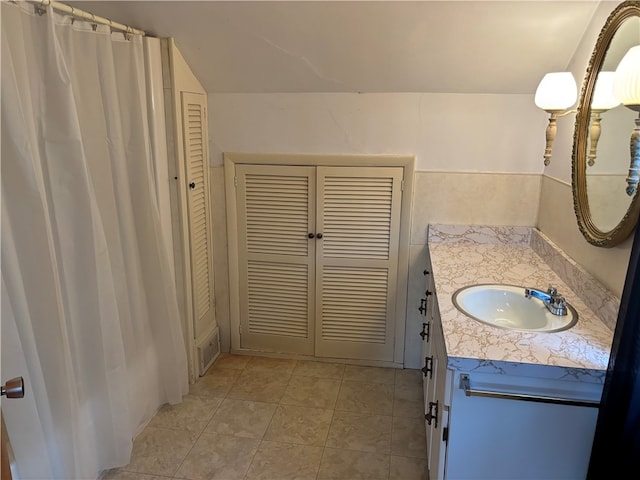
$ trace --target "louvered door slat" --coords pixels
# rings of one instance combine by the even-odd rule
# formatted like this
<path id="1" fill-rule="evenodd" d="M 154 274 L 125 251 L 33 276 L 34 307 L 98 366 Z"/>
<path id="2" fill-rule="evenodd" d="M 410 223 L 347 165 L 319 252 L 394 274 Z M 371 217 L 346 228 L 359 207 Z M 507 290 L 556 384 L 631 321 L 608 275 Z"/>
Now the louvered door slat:
<path id="1" fill-rule="evenodd" d="M 374 168 L 318 167 L 318 230 L 324 235 L 317 249 L 316 355 L 321 356 L 393 361 L 395 320 L 393 307 L 396 289 L 402 168 Z"/>
<path id="2" fill-rule="evenodd" d="M 308 237 L 315 224 L 315 168 L 243 165 L 236 168 L 237 180 L 238 227 L 243 239 L 239 244 L 240 276 L 240 292 L 247 304 L 240 307 L 241 346 L 266 351 L 313 354 L 314 331 L 312 325 L 314 305 L 315 246 Z"/>
<path id="3" fill-rule="evenodd" d="M 254 254 L 272 254 L 277 253 L 295 255 L 308 255 L 308 243 L 306 235 L 309 227 L 309 179 L 305 176 L 289 177 L 286 182 L 278 184 L 277 177 L 257 174 L 247 174 L 244 181 L 246 191 L 244 201 L 247 220 L 246 229 L 248 252 Z"/>
<path id="4" fill-rule="evenodd" d="M 182 92 L 183 131 L 185 148 L 186 184 L 193 184 L 196 188 L 187 188 L 187 197 L 189 232 L 191 288 L 193 311 L 194 334 L 196 338 L 210 329 L 215 321 L 213 303 L 213 283 L 211 267 L 209 203 L 208 163 L 206 152 L 206 115 L 205 108 L 206 100 L 204 95 Z"/>

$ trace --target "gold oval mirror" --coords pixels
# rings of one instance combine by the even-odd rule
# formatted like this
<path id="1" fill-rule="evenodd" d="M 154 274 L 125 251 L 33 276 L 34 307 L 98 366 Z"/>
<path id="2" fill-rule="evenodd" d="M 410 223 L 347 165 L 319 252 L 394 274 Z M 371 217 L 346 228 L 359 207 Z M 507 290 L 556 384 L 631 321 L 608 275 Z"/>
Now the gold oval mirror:
<path id="1" fill-rule="evenodd" d="M 580 230 L 589 243 L 603 247 L 613 247 L 628 237 L 635 227 L 640 209 L 639 188 L 628 188 L 627 176 L 629 172 L 631 154 L 630 141 L 638 113 L 627 106 L 618 103 L 612 94 L 611 82 L 617 67 L 630 48 L 640 44 L 640 1 L 627 1 L 620 4 L 610 15 L 601 31 L 592 54 L 583 84 L 575 123 L 572 165 L 572 186 L 575 212 Z"/>

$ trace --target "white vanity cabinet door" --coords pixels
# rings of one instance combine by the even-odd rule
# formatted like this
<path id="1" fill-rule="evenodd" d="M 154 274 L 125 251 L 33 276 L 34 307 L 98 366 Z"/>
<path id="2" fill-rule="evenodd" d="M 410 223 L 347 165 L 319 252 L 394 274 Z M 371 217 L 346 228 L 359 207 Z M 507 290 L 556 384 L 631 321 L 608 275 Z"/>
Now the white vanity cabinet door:
<path id="1" fill-rule="evenodd" d="M 428 429 L 428 463 L 430 480 L 441 480 L 445 478 L 446 457 L 449 426 L 449 419 L 450 389 L 452 373 L 447 367 L 447 361 L 444 340 L 439 319 L 436 318 L 433 324 L 433 345 L 432 349 L 433 359 L 433 373 L 431 395 L 427 404 L 427 411 L 425 417 L 425 422 Z"/>
<path id="2" fill-rule="evenodd" d="M 431 364 L 432 346 L 433 342 L 431 329 L 433 321 L 433 314 L 432 299 L 425 293 L 433 288 L 433 276 L 431 272 L 431 265 L 428 251 L 424 272 L 424 288 L 425 294 L 421 297 L 421 303 L 418 310 L 422 316 L 422 328 L 419 334 L 422 339 L 421 357 L 423 381 L 423 396 L 425 407 L 425 414 L 430 394 L 429 391 L 432 384 L 431 377 L 433 376 L 428 371 L 432 369 Z M 427 445 L 429 440 L 427 431 Z"/>
<path id="3" fill-rule="evenodd" d="M 425 424 L 427 447 L 427 458 L 430 480 L 440 480 L 445 479 L 446 455 L 452 371 L 447 369 L 447 360 L 445 343 L 440 318 L 438 305 L 429 265 L 428 270 L 427 291 L 432 294 L 426 296 L 428 307 L 427 311 L 428 333 L 423 344 L 423 355 L 424 359 L 423 377 L 425 408 Z"/>
<path id="4" fill-rule="evenodd" d="M 449 420 L 450 426 L 447 454 L 446 479 L 459 480 L 472 478 L 497 480 L 534 479 L 584 479 L 586 475 L 596 423 L 598 408 L 560 405 L 519 400 L 466 396 L 460 385 L 460 375 L 465 372 L 455 372 L 452 384 L 452 401 Z M 471 372 L 469 376 L 473 384 L 472 388 L 503 391 L 514 391 L 518 393 L 562 397 L 575 395 L 576 389 L 581 389 L 582 398 L 592 400 L 601 394 L 601 386 L 586 387 L 578 382 L 564 382 L 489 374 L 479 374 Z"/>
<path id="5" fill-rule="evenodd" d="M 427 259 L 424 271 L 424 293 L 420 300 L 420 305 L 418 310 L 422 316 L 422 329 L 419 334 L 422 338 L 422 390 L 424 402 L 424 412 L 426 415 L 429 403 L 432 398 L 435 382 L 433 378 L 433 359 L 432 354 L 433 336 L 432 329 L 434 308 L 433 307 L 433 295 L 427 295 L 426 292 L 433 291 L 433 275 L 431 272 L 431 260 L 427 250 Z M 427 443 L 427 455 L 429 452 L 431 429 L 425 420 L 425 424 Z"/>

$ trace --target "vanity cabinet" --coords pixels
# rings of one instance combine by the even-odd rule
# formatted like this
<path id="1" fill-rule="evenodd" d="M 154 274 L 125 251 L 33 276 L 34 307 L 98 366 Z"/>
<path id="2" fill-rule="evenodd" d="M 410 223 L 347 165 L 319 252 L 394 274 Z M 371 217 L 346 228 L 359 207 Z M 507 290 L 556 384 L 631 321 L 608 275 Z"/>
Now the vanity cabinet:
<path id="1" fill-rule="evenodd" d="M 427 267 L 424 271 L 426 288 L 425 295 L 421 301 L 420 311 L 425 317 L 422 327 L 422 355 L 424 362 L 422 369 L 425 412 L 425 426 L 428 464 L 431 478 L 444 478 L 445 457 L 448 432 L 449 394 L 451 382 L 451 370 L 447 369 L 447 361 L 446 352 L 431 267 L 429 259 L 427 259 Z"/>
<path id="2" fill-rule="evenodd" d="M 431 266 L 426 267 L 426 289 L 434 294 L 426 296 L 425 329 L 430 334 L 424 335 L 423 348 L 424 366 L 423 375 L 428 468 L 430 480 L 505 479 L 584 479 L 586 475 L 598 412 L 597 404 L 602 392 L 602 384 L 585 382 L 552 373 L 538 378 L 531 374 L 530 365 L 521 364 L 502 369 L 501 362 L 464 358 L 450 358 L 447 354 L 446 343 Z M 549 397 L 568 404 L 547 403 Z"/>

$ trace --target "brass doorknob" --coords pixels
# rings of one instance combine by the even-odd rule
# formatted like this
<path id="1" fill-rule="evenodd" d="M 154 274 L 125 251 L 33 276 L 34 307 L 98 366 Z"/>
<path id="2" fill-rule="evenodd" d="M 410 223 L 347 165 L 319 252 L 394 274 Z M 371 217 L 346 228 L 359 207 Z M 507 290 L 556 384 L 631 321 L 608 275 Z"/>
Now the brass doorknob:
<path id="1" fill-rule="evenodd" d="M 7 381 L 6 384 L 0 387 L 0 396 L 5 396 L 8 398 L 24 398 L 24 382 L 22 377 L 17 377 Z"/>

